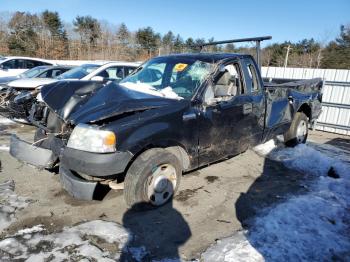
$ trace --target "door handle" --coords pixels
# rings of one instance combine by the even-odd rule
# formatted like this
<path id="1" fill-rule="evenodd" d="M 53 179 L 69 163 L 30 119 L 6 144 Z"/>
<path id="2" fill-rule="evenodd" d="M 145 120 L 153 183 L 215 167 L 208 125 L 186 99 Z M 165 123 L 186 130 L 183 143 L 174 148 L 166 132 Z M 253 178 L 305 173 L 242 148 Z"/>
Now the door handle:
<path id="1" fill-rule="evenodd" d="M 245 103 L 247 104 L 243 104 L 243 114 L 247 114 L 252 113 L 253 109 L 253 107 L 251 103 Z"/>

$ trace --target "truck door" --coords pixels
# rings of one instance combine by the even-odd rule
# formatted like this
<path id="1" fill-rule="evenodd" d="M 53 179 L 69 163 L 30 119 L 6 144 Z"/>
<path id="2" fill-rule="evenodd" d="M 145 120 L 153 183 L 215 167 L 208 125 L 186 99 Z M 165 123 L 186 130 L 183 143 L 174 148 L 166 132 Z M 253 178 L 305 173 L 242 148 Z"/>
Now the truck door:
<path id="1" fill-rule="evenodd" d="M 250 57 L 245 58 L 241 59 L 241 63 L 246 87 L 246 95 L 242 97 L 242 101 L 249 110 L 247 113 L 246 117 L 249 118 L 247 130 L 250 130 L 241 140 L 241 146 L 245 151 L 249 146 L 254 146 L 260 143 L 262 139 L 264 131 L 265 123 L 265 115 L 266 97 L 264 92 L 263 83 L 256 65 L 255 61 Z"/>
<path id="2" fill-rule="evenodd" d="M 247 149 L 245 147 L 247 143 L 252 137 L 256 136 L 257 130 L 255 126 L 257 119 L 256 114 L 264 114 L 256 111 L 258 99 L 254 99 L 247 91 L 242 65 L 238 61 L 234 61 L 223 66 L 218 75 L 214 77 L 213 83 L 208 85 L 207 89 L 204 95 L 204 104 L 199 115 L 199 164 L 202 165 L 215 161 L 226 156 L 235 155 Z"/>

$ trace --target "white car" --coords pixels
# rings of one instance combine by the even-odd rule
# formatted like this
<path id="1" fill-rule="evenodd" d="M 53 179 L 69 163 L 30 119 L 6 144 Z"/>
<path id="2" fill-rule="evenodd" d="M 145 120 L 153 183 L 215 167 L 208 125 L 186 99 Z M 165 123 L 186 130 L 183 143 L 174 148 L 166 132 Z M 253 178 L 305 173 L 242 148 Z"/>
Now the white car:
<path id="1" fill-rule="evenodd" d="M 55 64 L 49 61 L 43 59 L 24 57 L 10 56 L 12 57 L 0 57 L 0 77 L 11 76 L 15 76 L 24 72 L 29 69 L 39 66 L 48 65 L 48 66 L 55 65 Z"/>
<path id="2" fill-rule="evenodd" d="M 60 75 L 56 78 L 52 79 L 41 78 L 21 79 L 15 80 L 8 83 L 7 82 L 7 86 L 17 89 L 33 89 L 41 87 L 44 85 L 52 83 L 61 80 L 93 80 L 97 81 L 120 80 L 129 74 L 140 65 L 140 63 L 122 62 L 110 62 L 105 64 L 101 65 L 97 63 L 91 64 L 85 64 L 74 68 Z"/>

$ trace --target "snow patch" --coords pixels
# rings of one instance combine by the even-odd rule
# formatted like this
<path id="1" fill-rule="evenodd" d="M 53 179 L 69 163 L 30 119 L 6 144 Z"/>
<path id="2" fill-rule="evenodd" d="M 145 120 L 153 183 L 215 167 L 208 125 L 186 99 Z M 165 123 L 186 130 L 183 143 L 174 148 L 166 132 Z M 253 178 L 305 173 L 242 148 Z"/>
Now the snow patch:
<path id="1" fill-rule="evenodd" d="M 123 87 L 136 91 L 152 95 L 167 98 L 172 99 L 176 99 L 178 100 L 183 99 L 183 98 L 179 96 L 173 91 L 171 87 L 166 87 L 162 89 L 158 90 L 152 86 L 148 84 L 144 83 L 137 83 L 127 82 L 125 83 L 120 83 Z"/>
<path id="2" fill-rule="evenodd" d="M 43 225 L 39 224 L 39 225 L 34 226 L 30 228 L 27 228 L 19 230 L 15 235 L 16 236 L 27 234 L 31 234 L 36 232 L 40 232 L 45 230 Z"/>
<path id="3" fill-rule="evenodd" d="M 19 210 L 23 209 L 27 206 L 29 201 L 28 198 L 17 196 L 14 192 L 15 185 L 14 181 L 7 181 L 1 184 L 0 185 L 0 232 L 7 227 L 16 219 L 15 214 L 17 210 Z"/>
<path id="4" fill-rule="evenodd" d="M 49 234 L 42 225 L 38 225 L 31 228 L 24 229 L 19 231 L 15 234 L 7 237 L 0 242 L 0 253 L 2 253 L 2 259 L 14 260 L 19 259 L 29 261 L 43 261 L 47 260 L 60 261 L 66 260 L 73 261 L 115 261 L 119 259 L 122 253 L 126 253 L 128 257 L 132 256 L 135 261 L 142 261 L 147 252 L 144 247 L 128 247 L 127 244 L 129 240 L 133 238 L 125 228 L 117 223 L 99 220 L 95 220 L 76 225 L 71 227 L 65 227 L 60 232 L 56 232 Z"/>
<path id="5" fill-rule="evenodd" d="M 9 149 L 9 146 L 4 145 L 0 145 L 0 151 L 9 151 L 10 147 Z"/>
<path id="6" fill-rule="evenodd" d="M 219 241 L 205 251 L 202 255 L 203 261 L 262 261 L 266 260 L 275 261 L 309 261 L 350 260 L 350 241 L 349 237 L 350 219 L 350 163 L 341 161 L 333 154 L 327 154 L 327 149 L 321 152 L 313 145 L 299 145 L 293 148 L 286 148 L 282 146 L 278 146 L 273 142 L 269 141 L 253 149 L 258 153 L 264 155 L 268 158 L 282 163 L 287 167 L 298 171 L 306 175 L 314 177 L 308 188 L 308 192 L 302 195 L 291 197 L 286 201 L 269 208 L 249 222 L 250 226 L 248 232 L 239 232 L 232 236 Z M 328 171 L 333 166 L 340 178 L 334 179 L 327 176 Z M 333 147 L 332 151 L 341 152 Z"/>
<path id="7" fill-rule="evenodd" d="M 250 244 L 245 235 L 243 231 L 238 231 L 234 236 L 218 240 L 216 244 L 206 250 L 202 255 L 203 261 L 212 261 L 229 262 L 233 261 L 237 262 L 258 261 L 264 261 L 263 256 Z"/>
<path id="8" fill-rule="evenodd" d="M 15 122 L 7 118 L 0 116 L 0 124 L 8 125 L 15 124 Z"/>
<path id="9" fill-rule="evenodd" d="M 252 149 L 260 155 L 265 156 L 271 152 L 272 150 L 276 148 L 276 144 L 275 140 L 272 139 L 263 144 L 258 145 Z"/>

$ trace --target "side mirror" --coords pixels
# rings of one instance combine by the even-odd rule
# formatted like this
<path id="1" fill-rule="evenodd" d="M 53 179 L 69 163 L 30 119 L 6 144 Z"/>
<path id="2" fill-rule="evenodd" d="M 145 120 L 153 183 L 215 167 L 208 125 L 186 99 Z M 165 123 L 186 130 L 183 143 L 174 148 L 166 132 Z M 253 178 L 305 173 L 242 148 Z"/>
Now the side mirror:
<path id="1" fill-rule="evenodd" d="M 91 78 L 92 81 L 96 81 L 103 82 L 105 79 L 101 76 L 95 76 Z"/>
<path id="2" fill-rule="evenodd" d="M 0 64 L 0 69 L 3 70 L 4 70 L 4 68 L 3 64 Z"/>

